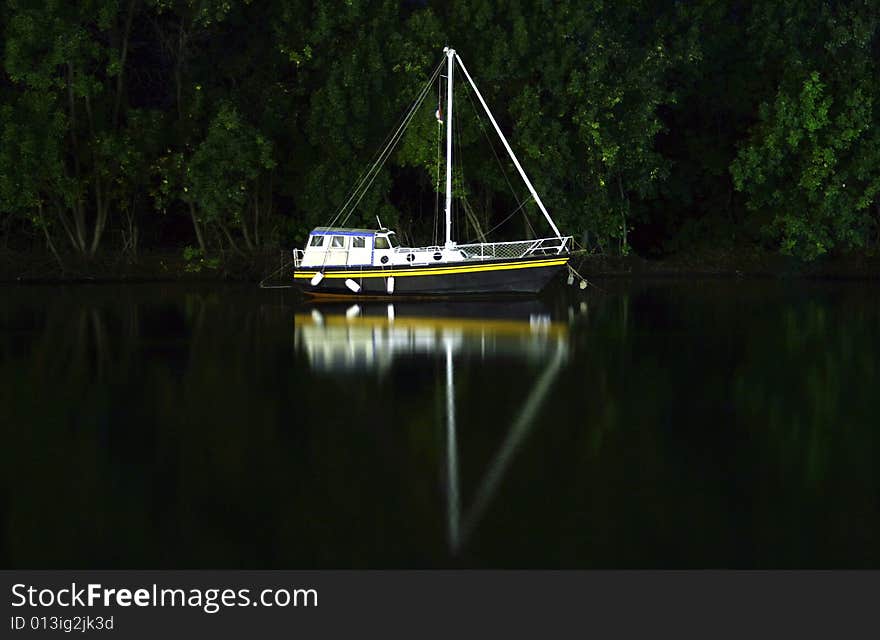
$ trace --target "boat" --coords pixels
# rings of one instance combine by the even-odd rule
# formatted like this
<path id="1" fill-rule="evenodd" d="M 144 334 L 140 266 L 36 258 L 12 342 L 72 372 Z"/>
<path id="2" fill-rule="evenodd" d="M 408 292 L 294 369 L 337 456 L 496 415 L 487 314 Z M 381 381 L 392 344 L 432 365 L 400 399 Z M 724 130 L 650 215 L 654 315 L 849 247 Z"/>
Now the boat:
<path id="1" fill-rule="evenodd" d="M 525 172 L 464 64 L 454 49 L 446 46 L 442 60 L 400 124 L 329 225 L 312 229 L 304 249 L 294 249 L 293 286 L 309 296 L 331 298 L 448 297 L 505 294 L 535 294 L 544 289 L 554 276 L 566 268 L 571 255 L 573 237 L 562 235 Z M 553 235 L 542 238 L 502 242 L 458 243 L 453 236 L 452 168 L 453 164 L 453 80 L 456 65 L 468 82 L 537 206 L 552 229 Z M 428 94 L 444 65 L 446 69 L 446 108 L 437 110 L 436 116 L 441 125 L 445 114 L 445 243 L 422 247 L 402 246 L 394 231 L 379 224 L 376 229 L 348 228 L 345 224 Z"/>

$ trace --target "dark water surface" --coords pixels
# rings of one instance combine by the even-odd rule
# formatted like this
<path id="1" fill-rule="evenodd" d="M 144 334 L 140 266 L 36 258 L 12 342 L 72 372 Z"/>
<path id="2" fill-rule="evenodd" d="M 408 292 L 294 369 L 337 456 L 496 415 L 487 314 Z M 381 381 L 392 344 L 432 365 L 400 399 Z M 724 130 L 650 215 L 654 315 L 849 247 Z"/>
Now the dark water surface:
<path id="1" fill-rule="evenodd" d="M 178 285 L 18 287 L 0 288 L 0 567 L 164 568 L 525 567 L 880 567 L 880 302 L 876 285 L 770 281 L 610 282 L 585 295 L 560 288 L 542 300 L 494 303 L 298 306 L 290 292 L 243 287 Z"/>

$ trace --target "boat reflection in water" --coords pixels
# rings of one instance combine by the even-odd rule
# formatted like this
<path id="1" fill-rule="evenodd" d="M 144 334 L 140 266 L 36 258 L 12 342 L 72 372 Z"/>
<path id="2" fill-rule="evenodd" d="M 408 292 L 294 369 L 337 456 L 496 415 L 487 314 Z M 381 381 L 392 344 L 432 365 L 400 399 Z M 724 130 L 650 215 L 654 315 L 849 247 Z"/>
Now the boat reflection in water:
<path id="1" fill-rule="evenodd" d="M 325 305 L 310 305 L 295 314 L 295 346 L 306 353 L 312 370 L 333 372 L 363 370 L 386 372 L 396 358 L 403 356 L 428 355 L 444 352 L 483 356 L 512 355 L 535 361 L 546 359 L 549 350 L 566 348 L 568 336 L 568 325 L 552 320 L 545 307 L 536 301 L 522 301 L 502 305 L 486 303 L 437 303 Z"/>
<path id="2" fill-rule="evenodd" d="M 540 408 L 569 355 L 569 325 L 587 309 L 582 303 L 577 314 L 571 309 L 565 321 L 554 319 L 548 309 L 537 300 L 497 303 L 458 302 L 440 303 L 362 303 L 350 305 L 307 305 L 295 313 L 295 348 L 305 353 L 312 371 L 318 373 L 369 371 L 381 375 L 388 371 L 397 358 L 417 356 L 445 356 L 445 375 L 437 382 L 445 386 L 445 460 L 448 538 L 450 550 L 456 555 L 473 531 L 495 495 L 517 452 L 535 425 Z M 500 356 L 538 365 L 540 370 L 485 471 L 467 508 L 463 509 L 459 488 L 459 456 L 455 380 L 455 363 L 462 356 L 484 360 Z"/>

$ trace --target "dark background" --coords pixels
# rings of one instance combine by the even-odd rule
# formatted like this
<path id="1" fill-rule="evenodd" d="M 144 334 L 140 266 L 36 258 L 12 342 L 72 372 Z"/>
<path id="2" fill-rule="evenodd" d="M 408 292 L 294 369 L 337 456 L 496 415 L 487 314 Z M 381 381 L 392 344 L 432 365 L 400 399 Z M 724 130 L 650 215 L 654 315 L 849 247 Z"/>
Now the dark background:
<path id="1" fill-rule="evenodd" d="M 152 250 L 184 251 L 188 269 L 218 269 L 231 260 L 301 243 L 310 228 L 330 219 L 437 64 L 447 43 L 457 48 L 560 227 L 595 253 L 653 258 L 695 254 L 783 254 L 807 261 L 827 256 L 873 255 L 878 245 L 878 49 L 876 5 L 869 1 L 654 2 L 332 2 L 220 0 L 88 0 L 65 2 L 7 0 L 0 7 L 0 248 L 54 258 L 64 267 L 114 256 L 133 263 Z M 435 216 L 438 129 L 434 114 L 439 86 L 434 86 L 405 136 L 348 223 L 373 226 L 376 216 L 415 242 L 430 240 Z M 456 138 L 456 233 L 461 241 L 503 222 L 528 195 L 494 136 L 486 137 L 469 88 L 458 82 Z M 495 232 L 496 239 L 532 233 L 519 211 Z M 532 202 L 522 207 L 539 235 L 547 231 Z"/>

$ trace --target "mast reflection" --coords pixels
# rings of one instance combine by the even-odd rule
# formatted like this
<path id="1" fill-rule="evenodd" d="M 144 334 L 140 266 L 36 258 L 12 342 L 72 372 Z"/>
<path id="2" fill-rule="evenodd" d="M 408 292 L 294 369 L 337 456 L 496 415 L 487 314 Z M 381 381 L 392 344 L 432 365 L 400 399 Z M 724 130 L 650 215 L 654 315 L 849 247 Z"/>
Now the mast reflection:
<path id="1" fill-rule="evenodd" d="M 569 325 L 586 312 L 585 306 L 567 309 L 566 322 L 555 319 L 547 308 L 536 300 L 499 303 L 442 303 L 311 305 L 295 313 L 295 348 L 305 353 L 312 371 L 319 373 L 364 371 L 384 375 L 397 358 L 418 355 L 443 355 L 445 362 L 445 376 L 436 382 L 444 386 L 446 516 L 448 545 L 452 554 L 457 555 L 466 543 L 499 489 L 517 453 L 536 425 L 539 411 L 570 354 Z M 468 507 L 463 510 L 460 492 L 458 434 L 455 380 L 455 360 L 464 356 L 483 360 L 500 356 L 511 357 L 542 367 L 498 448 L 485 470 Z"/>

